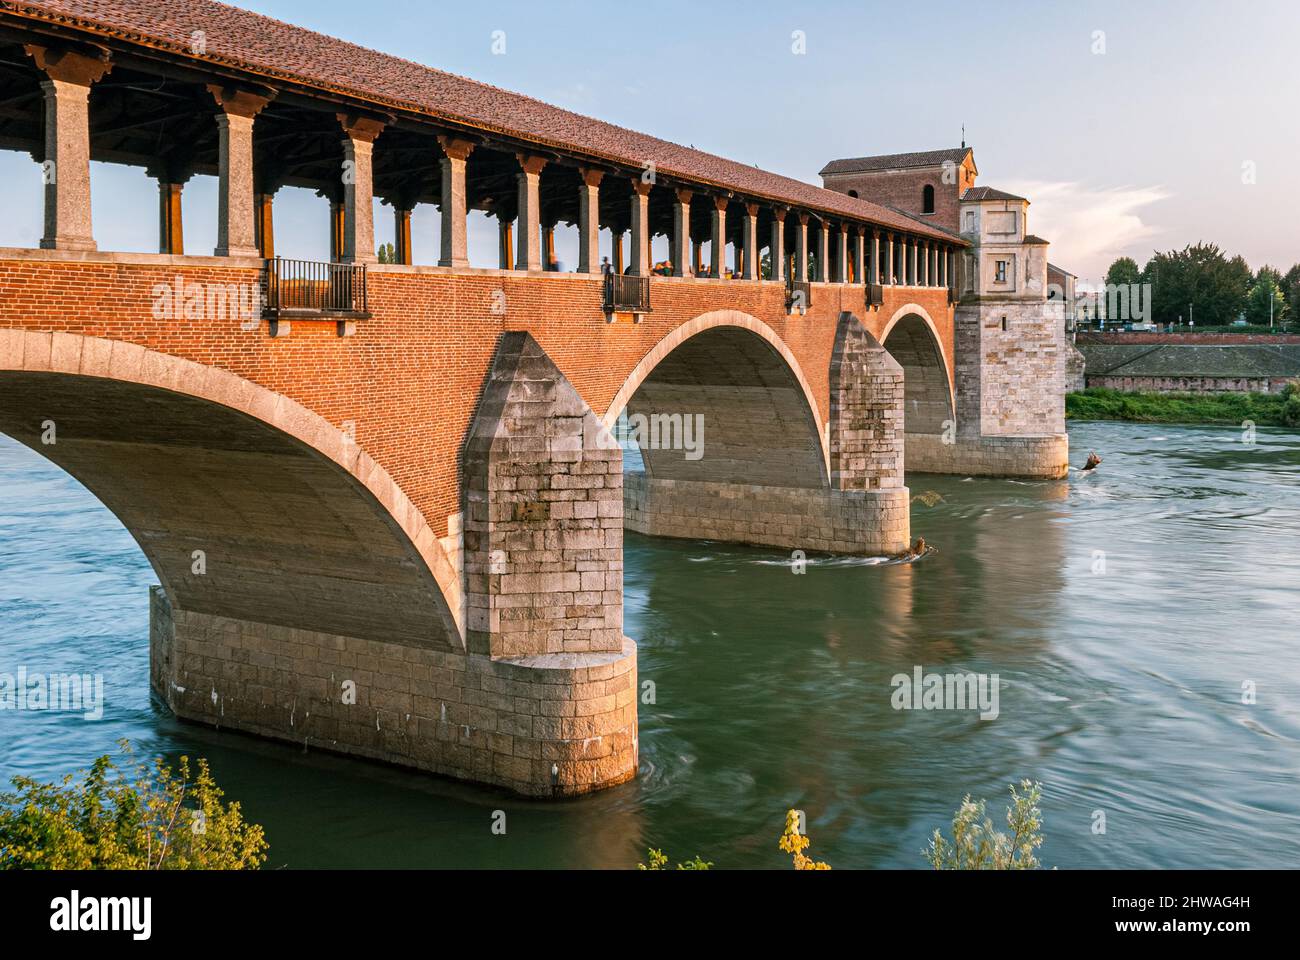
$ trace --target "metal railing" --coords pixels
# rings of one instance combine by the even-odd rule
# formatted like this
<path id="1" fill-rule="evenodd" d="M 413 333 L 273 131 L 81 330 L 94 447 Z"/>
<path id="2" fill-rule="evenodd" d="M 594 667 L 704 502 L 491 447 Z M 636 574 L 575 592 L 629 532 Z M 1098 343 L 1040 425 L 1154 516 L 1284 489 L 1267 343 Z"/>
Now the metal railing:
<path id="1" fill-rule="evenodd" d="M 364 264 L 336 263 L 277 258 L 267 261 L 266 292 L 267 309 L 273 315 L 310 315 L 361 317 L 368 316 L 366 268 Z"/>
<path id="2" fill-rule="evenodd" d="M 811 281 L 801 281 L 790 279 L 787 284 L 786 297 L 787 311 L 792 311 L 797 309 L 801 312 L 805 311 L 812 306 L 812 291 L 813 285 Z"/>
<path id="3" fill-rule="evenodd" d="M 650 278 L 646 277 L 612 273 L 605 273 L 604 282 L 604 313 L 624 312 L 645 313 L 651 312 L 650 291 Z"/>

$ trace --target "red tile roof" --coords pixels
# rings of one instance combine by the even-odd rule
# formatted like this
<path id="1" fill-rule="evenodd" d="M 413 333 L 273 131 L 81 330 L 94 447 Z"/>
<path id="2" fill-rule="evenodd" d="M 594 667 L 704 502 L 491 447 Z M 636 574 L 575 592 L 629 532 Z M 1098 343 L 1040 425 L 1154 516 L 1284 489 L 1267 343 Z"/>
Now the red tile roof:
<path id="1" fill-rule="evenodd" d="M 0 14 L 36 18 L 97 35 L 107 40 L 164 49 L 176 57 L 232 67 L 267 78 L 291 81 L 323 91 L 639 169 L 650 163 L 665 177 L 692 181 L 838 217 L 859 220 L 953 241 L 952 237 L 878 205 L 565 110 L 528 97 L 382 53 L 211 0 L 0 0 Z M 191 52 L 191 36 L 196 29 L 205 32 L 206 50 L 201 56 Z"/>
<path id="2" fill-rule="evenodd" d="M 963 193 L 960 199 L 964 201 L 975 201 L 996 200 L 1029 202 L 1025 198 L 987 186 L 978 186 L 970 188 Z"/>
<path id="3" fill-rule="evenodd" d="M 821 176 L 849 173 L 903 169 L 931 166 L 939 166 L 946 162 L 961 164 L 972 151 L 970 147 L 963 147 L 930 151 L 902 153 L 839 159 L 829 162 L 820 172 Z"/>

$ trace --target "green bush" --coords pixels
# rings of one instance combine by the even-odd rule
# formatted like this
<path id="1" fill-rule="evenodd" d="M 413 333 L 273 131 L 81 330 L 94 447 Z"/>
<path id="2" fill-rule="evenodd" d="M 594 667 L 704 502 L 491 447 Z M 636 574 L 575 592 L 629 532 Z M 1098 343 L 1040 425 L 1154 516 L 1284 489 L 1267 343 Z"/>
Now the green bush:
<path id="1" fill-rule="evenodd" d="M 934 832 L 929 847 L 923 854 L 935 870 L 1016 870 L 1037 868 L 1041 865 L 1034 852 L 1044 843 L 1041 831 L 1041 812 L 1038 806 L 1041 796 L 1041 784 L 1027 780 L 1021 781 L 1019 793 L 1015 785 L 1010 786 L 1012 805 L 1007 808 L 1006 819 L 1011 834 L 999 832 L 986 814 L 985 800 L 973 802 L 968 794 L 954 815 L 951 826 L 952 840 L 946 839 L 938 828 Z"/>
<path id="2" fill-rule="evenodd" d="M 1292 383 L 1276 394 L 1250 393 L 1180 393 L 1124 392 L 1103 388 L 1092 388 L 1066 395 L 1066 416 L 1073 420 L 1116 420 L 1141 422 L 1239 425 L 1248 419 L 1260 426 L 1300 426 L 1300 390 Z"/>
<path id="3" fill-rule="evenodd" d="M 261 826 L 243 822 L 238 802 L 222 803 L 223 792 L 214 783 L 206 760 L 199 759 L 192 779 L 189 758 L 181 756 L 175 773 L 160 757 L 151 764 L 135 760 L 127 742 L 122 740 L 123 770 L 107 755 L 99 757 L 81 779 L 70 775 L 57 784 L 42 783 L 24 776 L 12 779 L 17 792 L 0 794 L 0 869 L 215 869 L 256 869 L 265 861 L 267 846 Z"/>

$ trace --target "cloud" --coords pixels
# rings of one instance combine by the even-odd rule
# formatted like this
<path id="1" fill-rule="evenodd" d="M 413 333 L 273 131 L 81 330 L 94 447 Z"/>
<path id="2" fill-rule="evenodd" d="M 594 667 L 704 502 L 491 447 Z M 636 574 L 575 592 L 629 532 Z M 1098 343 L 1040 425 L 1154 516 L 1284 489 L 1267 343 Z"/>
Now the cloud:
<path id="1" fill-rule="evenodd" d="M 1051 261 L 1075 274 L 1082 280 L 1102 280 L 1111 262 L 1119 256 L 1130 255 L 1141 265 L 1145 261 L 1152 238 L 1164 233 L 1163 228 L 1143 221 L 1147 207 L 1171 197 L 1162 186 L 1099 188 L 1074 182 L 1025 180 L 1003 184 L 1003 189 L 1030 198 L 1029 230 L 1051 241 L 1049 256 Z"/>

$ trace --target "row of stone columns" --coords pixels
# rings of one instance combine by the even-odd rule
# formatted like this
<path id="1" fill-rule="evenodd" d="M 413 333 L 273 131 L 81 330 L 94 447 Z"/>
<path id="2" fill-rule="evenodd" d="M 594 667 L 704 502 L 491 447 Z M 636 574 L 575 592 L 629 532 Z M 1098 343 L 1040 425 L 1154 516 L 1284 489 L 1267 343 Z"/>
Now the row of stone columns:
<path id="1" fill-rule="evenodd" d="M 91 54 L 27 45 L 27 51 L 44 73 L 46 188 L 43 248 L 95 250 L 90 215 L 88 98 L 90 87 L 112 68 L 107 52 Z M 207 89 L 215 101 L 219 145 L 218 256 L 274 257 L 273 190 L 255 191 L 253 136 L 254 120 L 275 94 L 210 84 Z M 819 281 L 947 286 L 952 251 L 934 242 L 872 230 L 868 255 L 865 226 L 838 225 L 831 257 L 832 226 L 824 222 L 815 227 Z M 340 189 L 330 192 L 331 257 L 344 263 L 376 260 L 373 217 L 373 147 L 385 124 L 374 118 L 339 112 L 343 161 Z M 517 221 L 500 223 L 501 266 L 529 272 L 553 265 L 553 226 L 540 223 L 540 178 L 547 159 L 521 152 L 517 157 Z M 475 143 L 452 135 L 438 136 L 441 153 L 441 267 L 468 267 L 466 169 Z M 581 167 L 579 194 L 579 273 L 598 273 L 599 190 L 606 171 Z M 158 170 L 160 252 L 184 253 L 181 195 L 188 171 Z M 700 244 L 691 242 L 690 219 L 695 190 L 675 188 L 670 253 L 674 276 L 700 274 Z M 640 277 L 650 274 L 649 179 L 637 175 L 631 182 L 629 272 Z M 758 203 L 744 203 L 735 271 L 745 280 L 759 279 Z M 710 201 L 711 278 L 723 278 L 730 197 L 712 194 Z M 786 280 L 785 232 L 788 208 L 773 208 L 770 243 L 771 281 Z M 796 212 L 792 280 L 809 281 L 809 212 Z M 411 263 L 411 204 L 394 204 L 396 262 Z M 622 231 L 616 232 L 613 270 L 624 272 Z"/>

